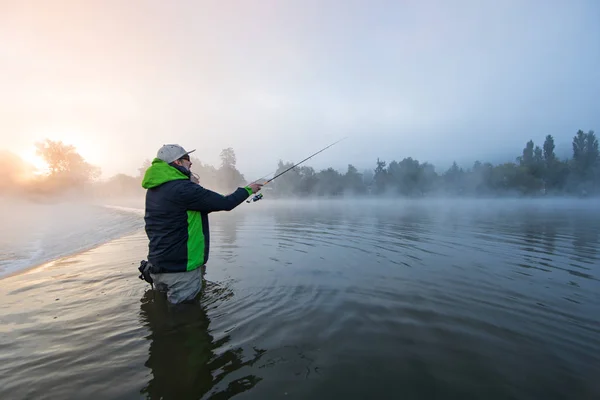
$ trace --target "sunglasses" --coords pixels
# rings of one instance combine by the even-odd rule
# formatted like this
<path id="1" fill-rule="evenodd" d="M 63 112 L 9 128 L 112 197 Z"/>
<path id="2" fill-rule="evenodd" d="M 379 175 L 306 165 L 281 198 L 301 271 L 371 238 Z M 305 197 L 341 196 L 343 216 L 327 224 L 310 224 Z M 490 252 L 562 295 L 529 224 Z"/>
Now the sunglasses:
<path id="1" fill-rule="evenodd" d="M 190 161 L 190 157 L 189 155 L 185 155 L 180 158 L 181 160 L 185 160 Z"/>

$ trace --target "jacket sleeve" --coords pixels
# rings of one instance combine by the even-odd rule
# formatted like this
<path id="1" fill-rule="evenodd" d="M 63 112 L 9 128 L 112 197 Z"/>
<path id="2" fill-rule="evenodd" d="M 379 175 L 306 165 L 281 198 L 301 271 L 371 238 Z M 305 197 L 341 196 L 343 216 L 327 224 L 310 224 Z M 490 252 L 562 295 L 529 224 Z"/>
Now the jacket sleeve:
<path id="1" fill-rule="evenodd" d="M 236 207 L 249 197 L 252 192 L 250 188 L 239 188 L 233 193 L 224 196 L 192 182 L 187 183 L 181 187 L 180 195 L 181 200 L 185 203 L 186 208 L 189 210 L 205 212 L 226 211 L 230 211 Z"/>

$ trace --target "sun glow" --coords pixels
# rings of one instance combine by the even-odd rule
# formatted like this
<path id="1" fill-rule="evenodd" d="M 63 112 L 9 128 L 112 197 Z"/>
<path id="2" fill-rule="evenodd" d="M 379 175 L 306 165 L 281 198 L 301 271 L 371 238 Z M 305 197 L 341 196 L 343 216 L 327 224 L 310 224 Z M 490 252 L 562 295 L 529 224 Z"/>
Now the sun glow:
<path id="1" fill-rule="evenodd" d="M 91 162 L 88 158 L 89 154 L 94 154 L 92 145 L 90 147 L 84 139 L 84 135 L 74 133 L 46 131 L 36 135 L 33 143 L 25 149 L 17 153 L 22 160 L 30 169 L 30 174 L 27 174 L 32 178 L 47 174 L 49 171 L 49 167 L 44 158 L 37 154 L 37 149 L 35 144 L 38 142 L 42 142 L 48 139 L 52 141 L 59 141 L 66 145 L 72 145 L 77 153 L 79 153 L 86 161 Z"/>
<path id="2" fill-rule="evenodd" d="M 40 175 L 44 174 L 48 172 L 48 165 L 43 158 L 36 154 L 36 148 L 32 148 L 20 154 L 19 155 L 24 162 L 33 166 L 35 168 L 32 172 L 33 175 Z"/>
<path id="3" fill-rule="evenodd" d="M 86 161 L 92 164 L 96 163 L 95 156 L 97 156 L 97 152 L 93 144 L 86 140 L 86 135 L 73 131 L 56 131 L 50 130 L 48 131 L 41 132 L 35 135 L 35 142 L 42 142 L 48 139 L 55 142 L 62 142 L 63 144 L 73 146 L 76 152 L 80 154 Z M 48 166 L 41 156 L 36 154 L 36 150 L 35 143 L 32 143 L 32 147 L 23 154 L 23 159 L 35 166 L 37 170 L 47 172 Z"/>

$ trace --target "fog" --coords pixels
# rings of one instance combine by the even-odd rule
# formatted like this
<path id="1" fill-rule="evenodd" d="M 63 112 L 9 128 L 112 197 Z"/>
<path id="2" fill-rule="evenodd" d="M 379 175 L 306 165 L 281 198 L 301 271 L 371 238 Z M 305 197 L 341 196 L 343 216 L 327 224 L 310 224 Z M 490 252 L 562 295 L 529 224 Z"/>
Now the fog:
<path id="1" fill-rule="evenodd" d="M 0 228 L 0 277 L 91 248 L 128 234 L 137 233 L 143 234 L 144 197 L 114 194 L 107 196 L 76 195 L 72 194 L 33 199 L 0 196 L 0 217 L 3 222 Z M 212 213 L 212 229 L 223 230 L 224 224 L 235 231 L 237 224 L 249 216 L 264 218 L 289 218 L 293 221 L 312 215 L 317 221 L 339 217 L 351 220 L 353 215 L 369 215 L 393 219 L 403 215 L 444 217 L 449 225 L 467 226 L 473 218 L 501 218 L 502 214 L 520 213 L 525 216 L 542 215 L 543 219 L 554 214 L 580 216 L 585 213 L 588 218 L 597 218 L 600 213 L 597 198 L 588 198 L 559 196 L 531 197 L 514 196 L 506 193 L 504 197 L 463 197 L 440 194 L 426 197 L 405 197 L 392 192 L 373 195 L 346 193 L 335 196 L 277 196 L 276 192 L 267 192 L 261 201 L 249 203 L 244 202 L 229 213 Z M 368 230 L 373 227 L 363 226 L 354 228 Z"/>
<path id="2" fill-rule="evenodd" d="M 142 209 L 121 209 L 103 206 L 82 199 L 62 197 L 50 202 L 34 202 L 23 199 L 0 197 L 0 267 L 0 277 L 65 256 L 95 247 L 108 241 L 139 230 L 143 227 Z"/>

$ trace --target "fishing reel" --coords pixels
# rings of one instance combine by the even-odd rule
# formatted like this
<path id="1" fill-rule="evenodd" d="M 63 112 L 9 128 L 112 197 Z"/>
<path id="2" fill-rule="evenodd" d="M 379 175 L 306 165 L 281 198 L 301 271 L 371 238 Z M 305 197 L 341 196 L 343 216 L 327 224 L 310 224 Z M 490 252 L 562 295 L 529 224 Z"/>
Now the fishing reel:
<path id="1" fill-rule="evenodd" d="M 262 193 L 258 193 L 250 199 L 245 202 L 249 203 L 258 201 L 263 198 L 263 194 Z"/>

